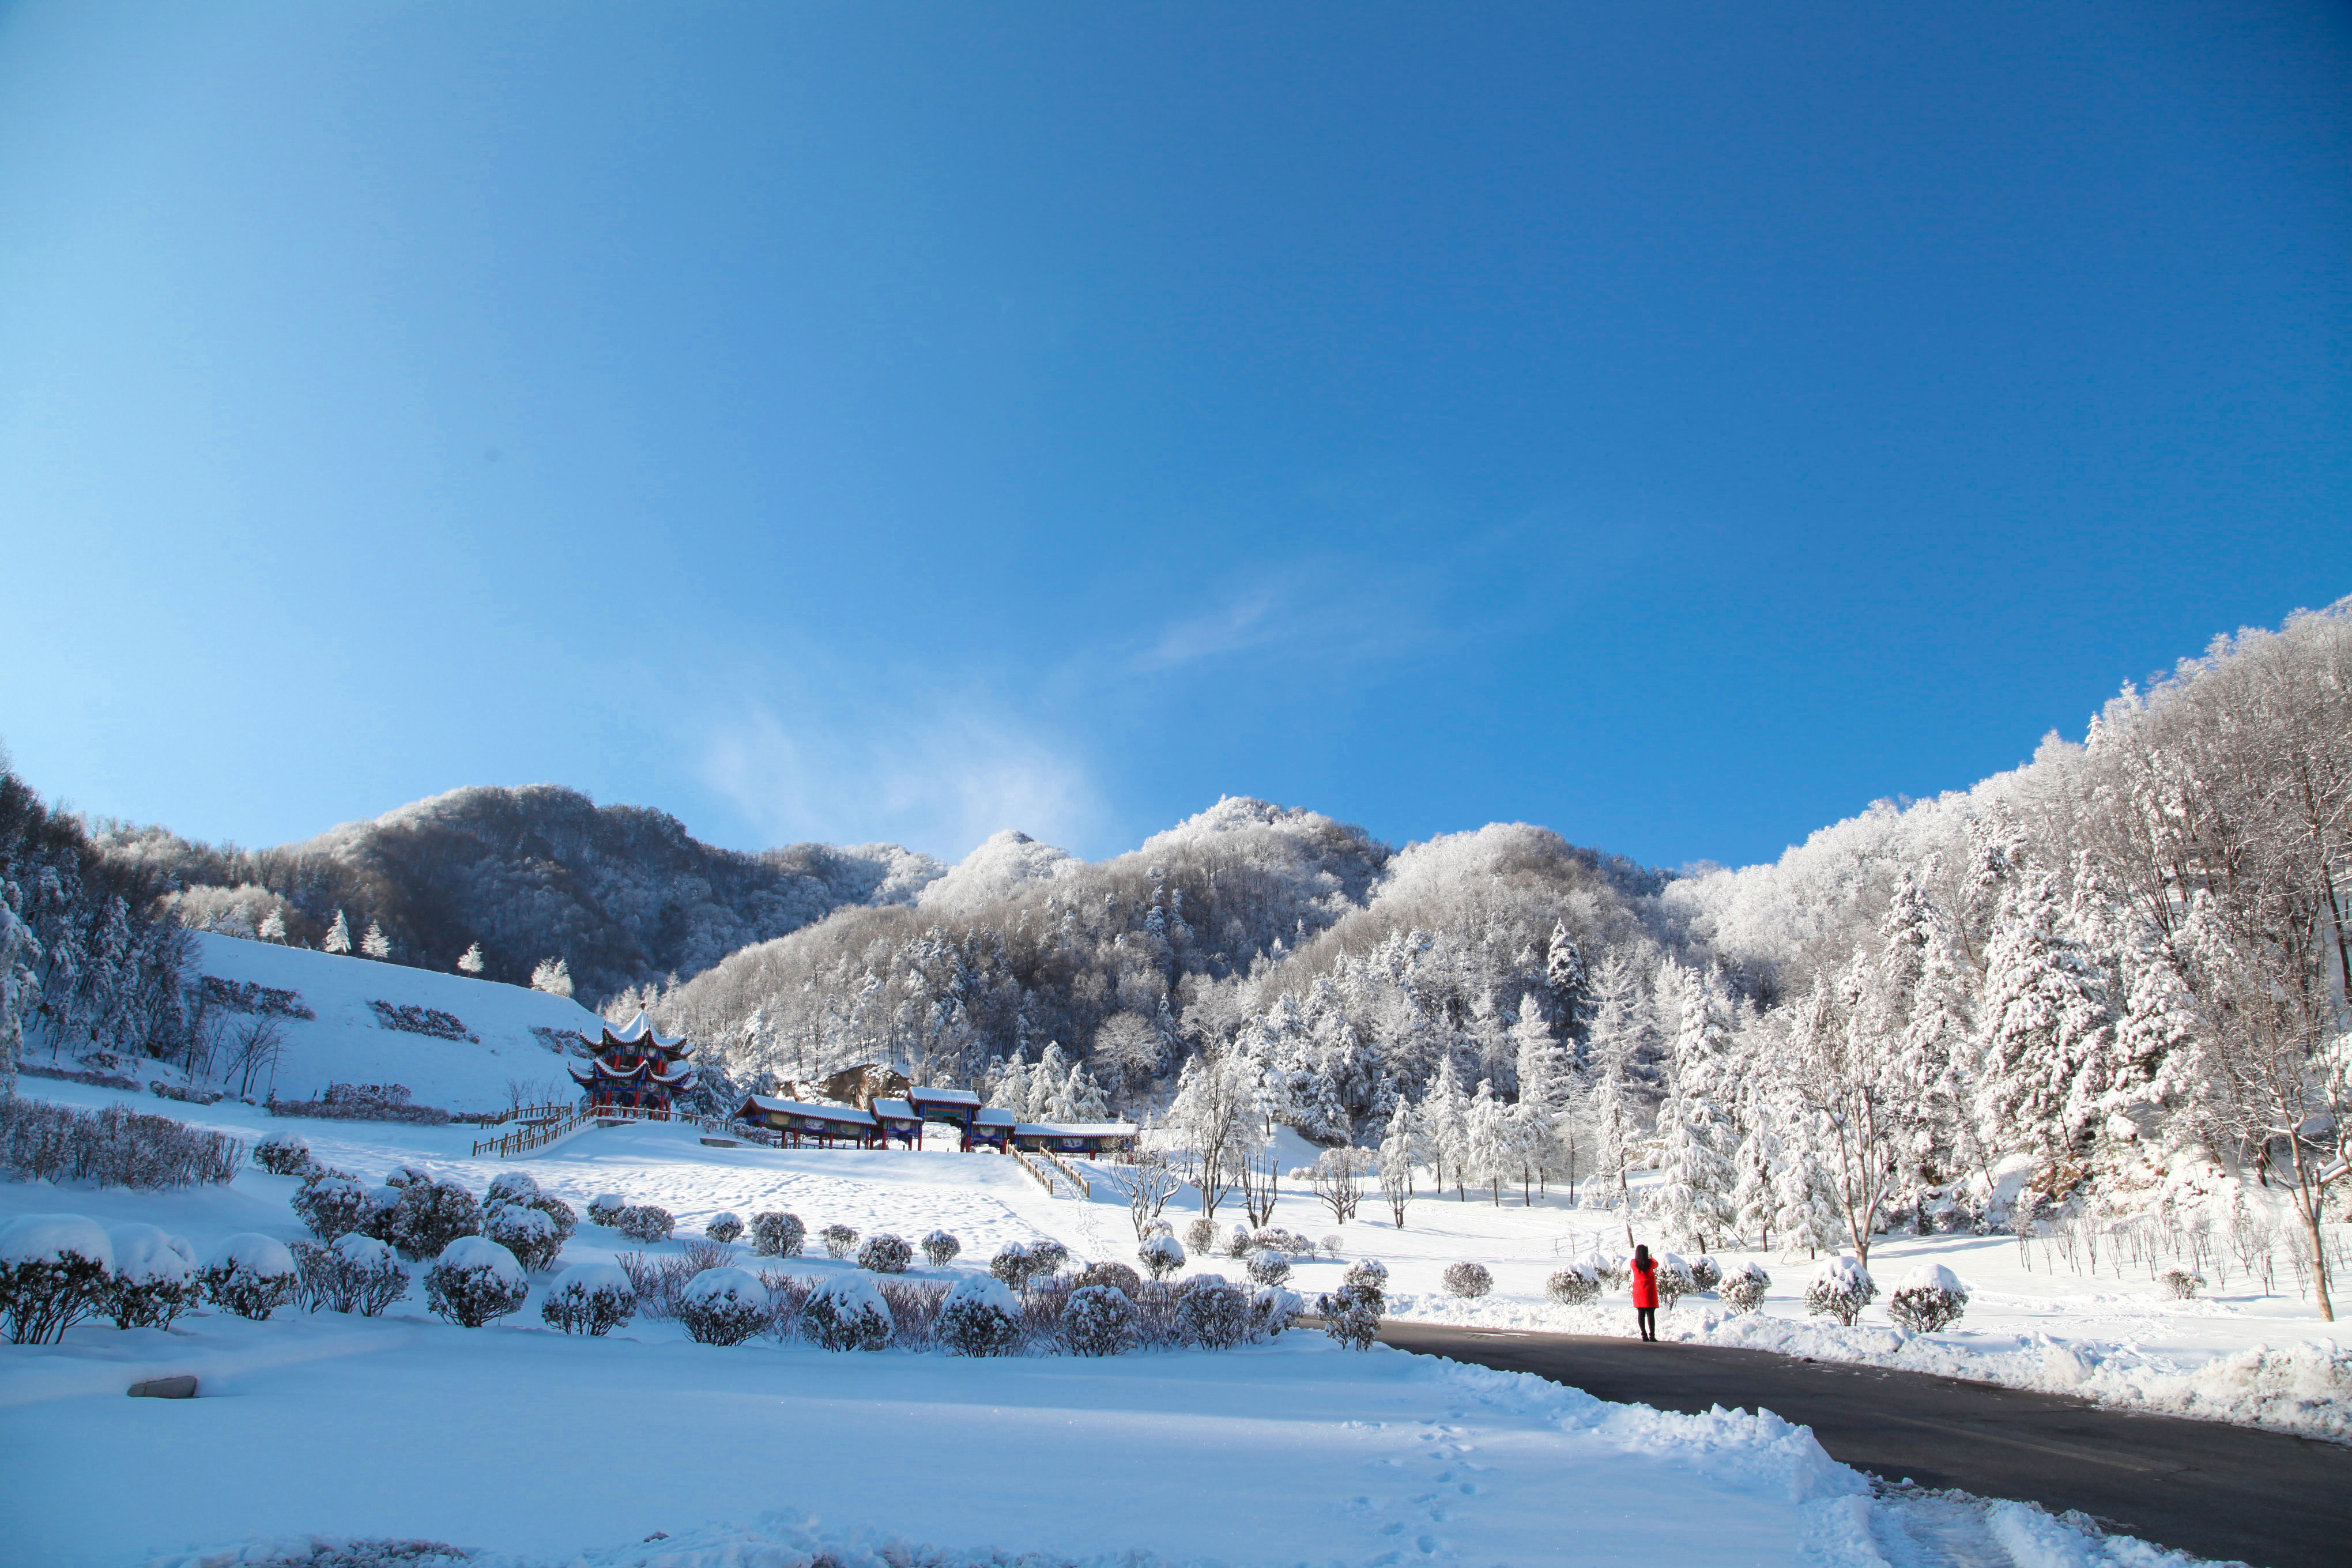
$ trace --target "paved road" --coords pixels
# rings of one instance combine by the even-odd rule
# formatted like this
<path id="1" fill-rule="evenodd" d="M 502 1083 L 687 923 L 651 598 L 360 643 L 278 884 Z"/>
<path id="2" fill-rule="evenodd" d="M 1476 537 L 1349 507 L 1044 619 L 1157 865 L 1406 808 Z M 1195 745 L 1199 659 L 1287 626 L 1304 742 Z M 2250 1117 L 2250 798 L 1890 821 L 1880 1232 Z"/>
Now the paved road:
<path id="1" fill-rule="evenodd" d="M 2103 1409 L 2076 1400 L 1935 1376 L 1788 1357 L 1767 1352 L 1588 1336 L 1508 1332 L 1401 1322 L 1385 1325 L 1381 1338 L 1398 1348 L 1544 1376 L 1608 1399 L 1690 1413 L 1722 1406 L 1767 1409 L 1811 1428 L 1832 1458 L 1887 1479 L 2038 1502 L 2055 1510 L 2078 1510 L 2129 1534 L 2210 1558 L 2243 1560 L 2263 1568 L 2345 1568 L 2352 1563 L 2352 1447 L 2254 1429 Z"/>

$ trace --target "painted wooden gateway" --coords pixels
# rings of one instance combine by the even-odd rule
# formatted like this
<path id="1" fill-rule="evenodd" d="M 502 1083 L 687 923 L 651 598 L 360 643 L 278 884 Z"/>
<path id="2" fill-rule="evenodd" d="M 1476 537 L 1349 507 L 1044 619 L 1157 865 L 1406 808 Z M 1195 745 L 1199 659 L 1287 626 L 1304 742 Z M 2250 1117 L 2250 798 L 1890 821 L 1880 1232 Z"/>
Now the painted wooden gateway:
<path id="1" fill-rule="evenodd" d="M 880 1146 L 887 1148 L 894 1139 L 908 1149 L 921 1148 L 924 1119 L 912 1104 L 906 1100 L 877 1098 L 871 1108 L 878 1124 Z"/>
<path id="2" fill-rule="evenodd" d="M 736 1112 L 735 1121 L 777 1132 L 792 1148 L 808 1145 L 870 1148 L 883 1146 L 883 1125 L 875 1113 L 848 1106 L 818 1104 L 751 1094 Z"/>
<path id="3" fill-rule="evenodd" d="M 677 1097 L 695 1088 L 696 1069 L 685 1059 L 696 1050 L 683 1037 L 665 1037 L 656 1032 L 648 1014 L 642 1009 L 626 1026 L 617 1029 L 605 1023 L 601 1043 L 592 1043 L 592 1055 L 588 1064 L 569 1066 L 569 1072 L 581 1086 L 591 1110 L 625 1109 L 647 1115 L 668 1116 Z"/>

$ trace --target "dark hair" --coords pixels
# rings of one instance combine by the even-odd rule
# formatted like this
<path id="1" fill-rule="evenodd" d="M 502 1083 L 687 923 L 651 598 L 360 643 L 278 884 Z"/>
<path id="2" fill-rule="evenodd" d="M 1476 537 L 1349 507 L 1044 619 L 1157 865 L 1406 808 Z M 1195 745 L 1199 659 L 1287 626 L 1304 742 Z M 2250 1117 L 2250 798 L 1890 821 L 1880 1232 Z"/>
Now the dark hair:
<path id="1" fill-rule="evenodd" d="M 1646 1268 L 1650 1261 L 1650 1254 L 1646 1245 L 1637 1245 L 1634 1253 L 1634 1262 L 1637 1267 Z"/>

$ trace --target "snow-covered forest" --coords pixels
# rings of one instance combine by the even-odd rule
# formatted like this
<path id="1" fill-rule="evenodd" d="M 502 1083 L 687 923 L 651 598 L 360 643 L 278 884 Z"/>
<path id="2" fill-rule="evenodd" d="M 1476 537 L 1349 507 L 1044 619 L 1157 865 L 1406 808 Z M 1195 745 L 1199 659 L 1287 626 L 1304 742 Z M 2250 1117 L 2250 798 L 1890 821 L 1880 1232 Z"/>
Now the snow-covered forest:
<path id="1" fill-rule="evenodd" d="M 2149 690 L 2119 696 L 2077 744 L 2051 740 L 2030 765 L 1932 801 L 1881 806 L 1820 832 L 1773 865 L 1668 879 L 1576 847 L 1544 828 L 1500 824 L 1395 852 L 1318 815 L 1233 799 L 1108 862 L 1087 866 L 1008 836 L 906 906 L 844 910 L 681 984 L 620 1000 L 714 1043 L 738 1078 L 806 1078 L 854 1060 L 894 1059 L 921 1078 L 982 1084 L 1031 1115 L 1086 1115 L 1106 1105 L 1161 1116 L 1194 1168 L 1234 1165 L 1269 1121 L 1328 1144 L 1359 1143 L 1496 1201 L 1537 1184 L 1580 1182 L 1630 1194 L 1630 1167 L 1659 1171 L 1646 1223 L 1702 1248 L 1733 1238 L 1861 1253 L 1884 1231 L 2005 1224 L 2072 1199 L 2122 1212 L 2210 1198 L 2243 1179 L 2283 1189 L 2318 1259 L 2329 1168 L 2347 1152 L 2347 872 L 2352 866 L 2352 605 L 2217 642 Z"/>
<path id="2" fill-rule="evenodd" d="M 892 846 L 735 855 L 694 843 L 673 819 L 550 789 L 462 791 L 282 851 L 206 850 L 158 831 L 106 826 L 91 840 L 8 780 L 8 1026 L 54 1021 L 99 1045 L 165 1053 L 178 1037 L 170 921 L 312 942 L 343 910 L 380 933 L 391 957 L 446 969 L 475 942 L 508 979 L 562 957 L 589 1000 L 708 1041 L 704 1076 L 717 1096 L 884 1060 L 931 1082 L 972 1085 L 1032 1117 L 1150 1117 L 1195 1174 L 1229 1180 L 1278 1124 L 1496 1202 L 1555 1183 L 1633 1205 L 1632 1168 L 1654 1169 L 1643 1223 L 1702 1249 L 1728 1241 L 1862 1253 L 1885 1231 L 2004 1225 L 2070 1201 L 2117 1212 L 2220 1199 L 2252 1181 L 2287 1199 L 2315 1260 L 2346 1142 L 2352 949 L 2343 921 L 2352 853 L 2352 602 L 2218 643 L 2146 692 L 2126 690 L 2076 744 L 2052 739 L 2029 765 L 1936 800 L 1877 805 L 1761 867 L 1669 876 L 1509 823 L 1394 849 L 1318 813 L 1233 798 L 1101 864 L 1004 832 L 951 870 Z"/>

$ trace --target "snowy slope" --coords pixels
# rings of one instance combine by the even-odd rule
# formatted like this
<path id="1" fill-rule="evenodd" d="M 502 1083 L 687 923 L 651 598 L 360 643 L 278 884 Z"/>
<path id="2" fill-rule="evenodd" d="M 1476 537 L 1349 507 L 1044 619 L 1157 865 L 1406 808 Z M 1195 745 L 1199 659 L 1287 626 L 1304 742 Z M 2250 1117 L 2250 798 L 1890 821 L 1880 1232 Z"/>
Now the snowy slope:
<path id="1" fill-rule="evenodd" d="M 531 1030 L 594 1031 L 602 1026 L 595 1015 L 571 1000 L 526 988 L 368 960 L 198 931 L 196 969 L 208 977 L 297 992 L 316 1019 L 278 1018 L 285 1039 L 274 1086 L 279 1099 L 312 1099 L 331 1082 L 396 1082 L 408 1086 L 417 1102 L 467 1111 L 504 1106 L 509 1079 L 533 1086 L 532 1100 L 572 1099 L 576 1093 L 559 1057 Z M 383 1027 L 370 1001 L 428 1008 L 457 1016 L 480 1043 L 450 1040 Z"/>

